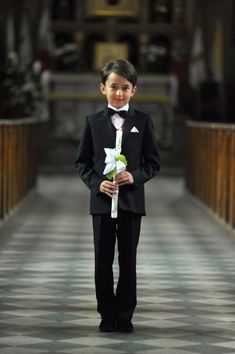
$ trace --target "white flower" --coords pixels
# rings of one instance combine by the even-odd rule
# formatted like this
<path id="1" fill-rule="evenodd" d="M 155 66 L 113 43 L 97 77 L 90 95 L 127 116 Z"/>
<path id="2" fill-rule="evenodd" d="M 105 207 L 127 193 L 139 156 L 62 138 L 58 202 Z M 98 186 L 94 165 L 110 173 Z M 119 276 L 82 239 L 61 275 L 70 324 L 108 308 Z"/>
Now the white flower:
<path id="1" fill-rule="evenodd" d="M 104 148 L 106 155 L 105 162 L 106 164 L 105 168 L 103 172 L 104 175 L 109 175 L 108 178 L 111 179 L 117 174 L 126 170 L 126 168 L 127 162 L 125 156 L 120 154 L 121 150 L 120 152 L 121 149 L 116 149 Z"/>

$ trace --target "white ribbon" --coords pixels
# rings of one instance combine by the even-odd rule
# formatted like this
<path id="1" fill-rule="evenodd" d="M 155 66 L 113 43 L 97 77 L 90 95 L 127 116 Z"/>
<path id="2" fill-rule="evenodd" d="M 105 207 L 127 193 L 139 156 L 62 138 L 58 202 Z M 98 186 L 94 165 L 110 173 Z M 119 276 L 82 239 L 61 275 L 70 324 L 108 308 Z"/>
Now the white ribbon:
<path id="1" fill-rule="evenodd" d="M 112 171 L 116 168 L 117 170 L 117 174 L 126 170 L 126 166 L 122 161 L 116 160 L 116 157 L 120 154 L 121 150 L 122 149 L 116 149 L 104 148 L 106 155 L 105 161 L 106 165 L 103 174 L 105 175 Z"/>

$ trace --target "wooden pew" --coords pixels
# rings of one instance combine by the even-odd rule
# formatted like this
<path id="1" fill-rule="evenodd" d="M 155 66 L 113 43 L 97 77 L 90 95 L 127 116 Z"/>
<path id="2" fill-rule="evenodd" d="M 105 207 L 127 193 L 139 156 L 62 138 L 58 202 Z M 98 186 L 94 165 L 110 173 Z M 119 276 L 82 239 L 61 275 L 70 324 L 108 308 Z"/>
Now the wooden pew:
<path id="1" fill-rule="evenodd" d="M 220 218 L 233 227 L 235 227 L 235 125 L 227 124 L 196 122 L 189 121 L 187 124 L 187 151 L 186 176 L 186 187 L 193 195 L 199 199 L 213 211 Z"/>
<path id="2" fill-rule="evenodd" d="M 230 171 L 230 183 L 229 202 L 229 215 L 228 220 L 230 225 L 235 228 L 235 128 L 234 128 L 231 134 L 231 139 L 230 152 L 231 156 Z"/>
<path id="3" fill-rule="evenodd" d="M 37 141 L 36 136 L 37 134 L 38 120 L 34 119 L 20 119 L 16 120 L 0 120 L 0 220 L 7 216 L 24 197 L 35 185 L 37 176 Z"/>

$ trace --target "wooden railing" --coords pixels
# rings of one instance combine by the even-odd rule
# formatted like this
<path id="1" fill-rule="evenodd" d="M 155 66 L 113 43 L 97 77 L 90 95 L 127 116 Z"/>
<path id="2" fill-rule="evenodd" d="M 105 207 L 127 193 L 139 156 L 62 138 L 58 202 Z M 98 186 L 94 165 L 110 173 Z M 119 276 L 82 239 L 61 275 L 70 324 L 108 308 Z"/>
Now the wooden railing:
<path id="1" fill-rule="evenodd" d="M 7 216 L 24 197 L 34 186 L 36 182 L 37 168 L 36 155 L 36 146 L 37 136 L 36 132 L 37 126 L 37 120 L 29 118 L 28 119 L 6 120 L 0 120 L 0 220 Z"/>
<path id="2" fill-rule="evenodd" d="M 187 122 L 187 153 L 186 176 L 186 186 L 189 191 L 209 207 L 212 211 L 233 228 L 235 227 L 235 125 L 227 124 L 205 123 Z"/>

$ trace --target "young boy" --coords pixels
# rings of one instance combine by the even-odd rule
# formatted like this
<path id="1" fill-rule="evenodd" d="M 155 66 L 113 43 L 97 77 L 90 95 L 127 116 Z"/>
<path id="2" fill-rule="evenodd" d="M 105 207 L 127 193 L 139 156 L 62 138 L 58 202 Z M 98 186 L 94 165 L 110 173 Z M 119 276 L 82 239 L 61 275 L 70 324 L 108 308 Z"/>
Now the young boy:
<path id="1" fill-rule="evenodd" d="M 103 110 L 87 117 L 85 121 L 85 125 L 80 141 L 76 163 L 77 172 L 90 190 L 90 213 L 93 219 L 94 244 L 95 256 L 95 280 L 97 303 L 97 309 L 101 316 L 101 321 L 99 327 L 100 331 L 105 332 L 117 331 L 122 332 L 130 332 L 134 329 L 131 321 L 136 305 L 136 254 L 140 231 L 141 217 L 145 215 L 144 184 L 158 173 L 160 166 L 159 154 L 154 134 L 154 129 L 152 121 L 149 115 L 136 110 L 128 104 L 137 91 L 137 74 L 132 64 L 126 60 L 113 60 L 105 65 L 101 72 L 101 80 L 100 89 L 102 94 L 106 96 L 109 105 Z M 105 168 L 105 148 L 115 148 L 116 130 L 121 128 L 123 132 L 121 152 L 126 158 L 127 162 L 126 170 L 117 175 L 114 182 L 109 180 L 103 173 Z M 119 277 L 116 290 L 114 292 L 113 265 L 116 238 L 118 247 Z M 111 200 L 118 190 L 118 218 L 111 218 Z"/>

